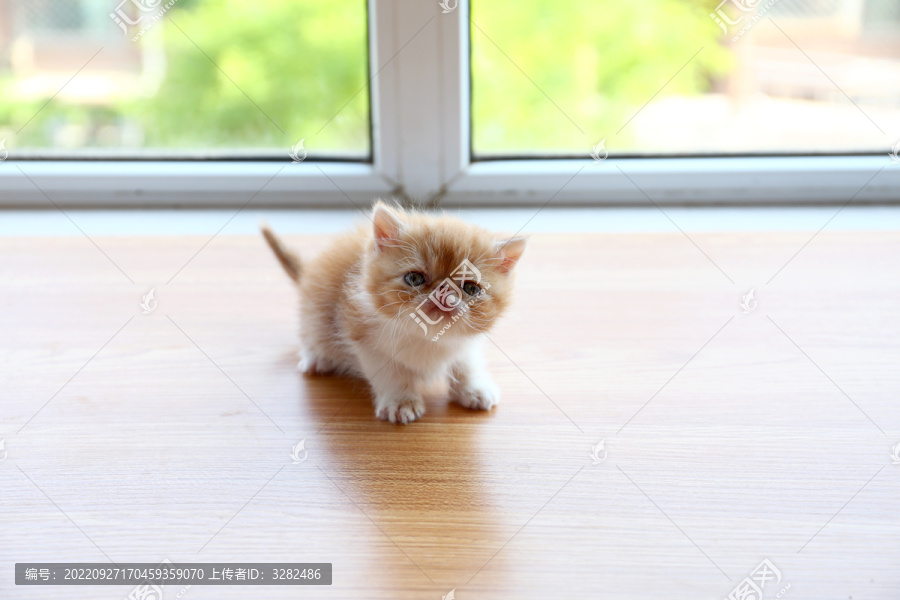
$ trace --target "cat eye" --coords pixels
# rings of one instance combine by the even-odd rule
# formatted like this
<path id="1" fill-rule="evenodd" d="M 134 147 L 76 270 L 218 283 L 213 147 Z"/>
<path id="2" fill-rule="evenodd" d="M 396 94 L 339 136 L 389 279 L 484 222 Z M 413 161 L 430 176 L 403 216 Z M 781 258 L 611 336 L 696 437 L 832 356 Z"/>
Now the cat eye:
<path id="1" fill-rule="evenodd" d="M 482 292 L 482 288 L 474 282 L 466 282 L 463 287 L 463 289 L 468 295 L 473 296 L 479 296 Z"/>
<path id="2" fill-rule="evenodd" d="M 413 287 L 418 287 L 425 283 L 425 277 L 422 273 L 418 272 L 408 272 L 404 277 L 404 282 Z"/>

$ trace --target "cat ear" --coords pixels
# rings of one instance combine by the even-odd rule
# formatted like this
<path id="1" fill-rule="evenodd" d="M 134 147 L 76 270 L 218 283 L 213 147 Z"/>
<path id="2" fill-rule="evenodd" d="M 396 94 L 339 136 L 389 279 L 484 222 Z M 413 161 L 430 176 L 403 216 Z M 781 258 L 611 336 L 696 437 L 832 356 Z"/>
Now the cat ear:
<path id="1" fill-rule="evenodd" d="M 497 258 L 501 259 L 499 270 L 504 273 L 509 273 L 517 263 L 525 249 L 527 238 L 523 237 L 515 237 L 507 240 L 502 240 L 495 242 L 496 252 Z"/>
<path id="2" fill-rule="evenodd" d="M 376 244 L 379 249 L 395 245 L 394 242 L 399 241 L 403 226 L 403 222 L 400 216 L 397 212 L 382 201 L 377 201 L 373 210 L 372 219 L 374 226 L 374 233 Z"/>

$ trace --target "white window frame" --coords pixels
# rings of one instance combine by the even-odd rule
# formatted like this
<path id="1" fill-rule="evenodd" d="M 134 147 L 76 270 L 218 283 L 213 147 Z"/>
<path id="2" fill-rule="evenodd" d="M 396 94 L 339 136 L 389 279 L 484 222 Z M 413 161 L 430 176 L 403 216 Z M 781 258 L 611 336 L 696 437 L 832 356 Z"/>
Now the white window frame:
<path id="1" fill-rule="evenodd" d="M 50 206 L 123 208 L 144 207 L 241 207 L 252 201 L 254 207 L 364 207 L 375 197 L 393 196 L 433 206 L 540 206 L 545 204 L 590 206 L 647 204 L 674 205 L 900 203 L 900 166 L 884 155 L 678 158 L 611 158 L 595 164 L 586 147 L 584 160 L 546 160 L 470 161 L 469 70 L 469 2 L 460 0 L 454 10 L 444 13 L 438 1 L 369 0 L 369 19 L 373 164 L 307 161 L 295 164 L 277 161 L 17 161 L 12 158 L 0 164 L 0 207 L 43 207 Z"/>

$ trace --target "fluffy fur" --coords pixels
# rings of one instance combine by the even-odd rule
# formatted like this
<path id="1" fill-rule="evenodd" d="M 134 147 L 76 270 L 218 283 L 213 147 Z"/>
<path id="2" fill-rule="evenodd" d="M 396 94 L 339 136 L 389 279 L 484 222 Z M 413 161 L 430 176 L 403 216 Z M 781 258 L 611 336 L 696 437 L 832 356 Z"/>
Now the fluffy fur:
<path id="1" fill-rule="evenodd" d="M 500 239 L 487 231 L 448 216 L 436 216 L 406 211 L 377 201 L 371 214 L 371 223 L 343 236 L 316 259 L 305 264 L 264 225 L 262 233 L 288 275 L 297 283 L 301 300 L 300 353 L 299 369 L 306 374 L 341 374 L 365 378 L 373 388 L 376 417 L 395 423 L 410 423 L 425 413 L 424 390 L 443 384 L 453 400 L 470 409 L 490 410 L 499 400 L 499 390 L 485 369 L 480 348 L 480 332 L 488 330 L 509 305 L 512 288 L 512 270 L 525 249 L 525 238 Z M 466 261 L 475 266 L 480 277 L 481 294 L 461 294 L 463 301 L 449 313 L 428 296 Z M 404 279 L 411 272 L 424 274 L 424 283 L 415 287 Z M 478 275 L 468 278 L 474 283 Z"/>

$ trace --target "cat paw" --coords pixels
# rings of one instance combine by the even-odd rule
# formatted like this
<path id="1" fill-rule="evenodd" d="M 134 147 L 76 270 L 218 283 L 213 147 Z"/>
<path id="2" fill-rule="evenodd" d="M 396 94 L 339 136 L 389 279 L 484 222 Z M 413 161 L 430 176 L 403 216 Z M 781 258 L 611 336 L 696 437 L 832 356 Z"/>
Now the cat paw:
<path id="1" fill-rule="evenodd" d="M 376 403 L 376 414 L 377 418 L 397 424 L 407 424 L 412 422 L 423 415 L 425 411 L 425 405 L 422 397 L 407 397 L 405 398 L 386 400 L 378 400 Z"/>
<path id="2" fill-rule="evenodd" d="M 323 375 L 333 371 L 333 365 L 326 359 L 319 357 L 312 353 L 302 352 L 300 355 L 300 360 L 297 367 L 299 371 L 306 375 Z"/>
<path id="3" fill-rule="evenodd" d="M 457 403 L 466 408 L 477 410 L 489 410 L 499 402 L 500 398 L 500 394 L 499 387 L 491 379 L 458 385 L 452 389 L 452 397 Z"/>

